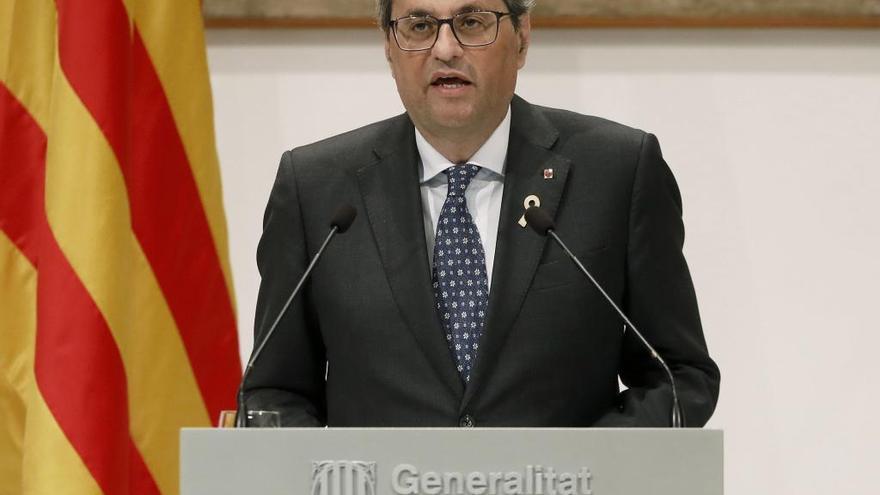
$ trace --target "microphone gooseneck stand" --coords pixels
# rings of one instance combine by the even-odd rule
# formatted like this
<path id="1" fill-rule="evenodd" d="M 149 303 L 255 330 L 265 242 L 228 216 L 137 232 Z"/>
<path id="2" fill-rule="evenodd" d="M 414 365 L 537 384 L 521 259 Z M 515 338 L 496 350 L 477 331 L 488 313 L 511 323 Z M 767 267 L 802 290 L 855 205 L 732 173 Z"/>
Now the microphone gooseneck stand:
<path id="1" fill-rule="evenodd" d="M 244 390 L 247 379 L 257 360 L 285 314 L 319 260 L 330 241 L 338 233 L 344 233 L 350 226 L 356 216 L 356 210 L 351 206 L 346 204 L 341 206 L 336 212 L 330 223 L 330 231 L 293 290 L 265 335 L 254 350 L 244 370 L 237 394 L 236 428 L 246 427 L 246 408 L 244 396 Z"/>
<path id="2" fill-rule="evenodd" d="M 552 237 L 565 253 L 588 278 L 596 289 L 600 292 L 605 299 L 650 352 L 652 357 L 657 361 L 665 372 L 671 385 L 673 402 L 670 417 L 671 427 L 676 428 L 681 428 L 685 426 L 685 418 L 678 397 L 676 385 L 672 372 L 660 355 L 606 292 L 581 262 L 568 248 L 555 232 L 555 226 L 549 215 L 538 207 L 534 206 L 527 209 L 525 215 L 527 222 L 539 235 Z"/>

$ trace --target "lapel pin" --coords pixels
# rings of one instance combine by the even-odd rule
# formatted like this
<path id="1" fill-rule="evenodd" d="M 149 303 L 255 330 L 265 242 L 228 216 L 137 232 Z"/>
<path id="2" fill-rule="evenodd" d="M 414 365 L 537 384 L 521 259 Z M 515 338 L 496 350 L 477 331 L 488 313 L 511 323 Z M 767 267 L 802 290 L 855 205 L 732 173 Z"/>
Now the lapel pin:
<path id="1" fill-rule="evenodd" d="M 549 168 L 543 170 L 543 177 L 545 180 L 549 180 L 554 178 L 554 169 L 550 168 Z"/>
<path id="2" fill-rule="evenodd" d="M 526 210 L 531 207 L 535 206 L 540 207 L 541 202 L 539 197 L 533 194 L 527 196 L 524 201 L 523 205 Z M 518 224 L 523 228 L 527 227 L 527 222 L 523 213 L 523 216 L 519 219 Z M 545 179 L 547 173 L 545 170 Z M 551 174 L 552 176 L 552 169 Z"/>

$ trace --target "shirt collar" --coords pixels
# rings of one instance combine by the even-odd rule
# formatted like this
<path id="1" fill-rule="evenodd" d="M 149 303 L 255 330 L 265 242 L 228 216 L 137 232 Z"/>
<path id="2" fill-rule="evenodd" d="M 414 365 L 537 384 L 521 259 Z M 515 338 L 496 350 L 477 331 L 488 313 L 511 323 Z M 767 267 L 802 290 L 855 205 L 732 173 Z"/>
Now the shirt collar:
<path id="1" fill-rule="evenodd" d="M 489 138 L 467 162 L 477 165 L 504 177 L 505 162 L 509 140 L 511 117 L 510 107 L 507 114 Z M 421 160 L 420 169 L 420 183 L 428 182 L 448 168 L 454 165 L 432 146 L 416 128 L 415 133 L 416 143 Z"/>

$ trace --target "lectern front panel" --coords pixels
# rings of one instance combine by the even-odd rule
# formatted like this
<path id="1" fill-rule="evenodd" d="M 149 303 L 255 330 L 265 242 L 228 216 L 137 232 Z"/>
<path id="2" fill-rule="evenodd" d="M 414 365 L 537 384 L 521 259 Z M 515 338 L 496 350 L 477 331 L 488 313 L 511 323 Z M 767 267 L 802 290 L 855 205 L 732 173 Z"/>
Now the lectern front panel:
<path id="1" fill-rule="evenodd" d="M 422 495 L 721 495 L 723 490 L 722 432 L 713 430 L 629 429 L 460 429 L 183 429 L 181 436 L 181 491 L 183 495 Z"/>

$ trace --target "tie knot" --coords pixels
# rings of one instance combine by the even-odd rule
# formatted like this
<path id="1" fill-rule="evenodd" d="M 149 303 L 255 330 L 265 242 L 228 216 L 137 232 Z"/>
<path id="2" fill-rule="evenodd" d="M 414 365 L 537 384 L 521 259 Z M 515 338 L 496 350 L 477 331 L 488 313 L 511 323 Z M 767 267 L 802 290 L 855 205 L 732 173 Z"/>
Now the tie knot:
<path id="1" fill-rule="evenodd" d="M 466 164 L 457 165 L 447 168 L 444 172 L 448 178 L 448 196 L 463 196 L 467 188 L 471 181 L 479 171 L 481 167 L 468 163 Z"/>

